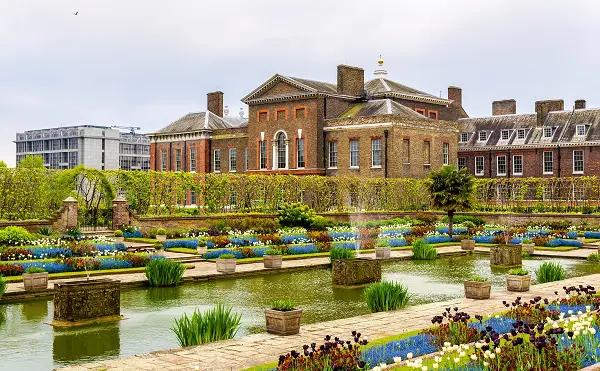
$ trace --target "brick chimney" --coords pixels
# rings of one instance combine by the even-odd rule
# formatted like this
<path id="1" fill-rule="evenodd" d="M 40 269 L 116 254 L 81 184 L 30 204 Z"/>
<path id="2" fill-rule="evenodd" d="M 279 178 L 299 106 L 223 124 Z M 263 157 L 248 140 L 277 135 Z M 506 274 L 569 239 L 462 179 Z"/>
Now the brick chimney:
<path id="1" fill-rule="evenodd" d="M 211 112 L 220 117 L 223 117 L 223 99 L 224 93 L 220 91 L 214 91 L 216 92 L 211 92 L 207 94 L 207 110 Z"/>
<path id="2" fill-rule="evenodd" d="M 586 109 L 586 100 L 580 99 L 575 101 L 575 109 Z"/>
<path id="3" fill-rule="evenodd" d="M 494 101 L 492 104 L 492 116 L 503 115 L 516 114 L 516 102 L 513 98 L 508 100 Z"/>
<path id="4" fill-rule="evenodd" d="M 564 100 L 546 100 L 544 101 L 535 101 L 535 109 L 537 116 L 537 125 L 538 127 L 542 126 L 549 112 L 558 111 L 564 111 Z"/>
<path id="5" fill-rule="evenodd" d="M 452 101 L 451 106 L 454 107 L 458 108 L 462 107 L 462 89 L 459 87 L 453 86 L 449 86 L 448 89 L 448 99 Z"/>
<path id="6" fill-rule="evenodd" d="M 364 92 L 364 71 L 362 68 L 350 66 L 342 65 L 338 65 L 337 70 L 337 93 L 340 94 L 359 97 L 362 97 Z"/>

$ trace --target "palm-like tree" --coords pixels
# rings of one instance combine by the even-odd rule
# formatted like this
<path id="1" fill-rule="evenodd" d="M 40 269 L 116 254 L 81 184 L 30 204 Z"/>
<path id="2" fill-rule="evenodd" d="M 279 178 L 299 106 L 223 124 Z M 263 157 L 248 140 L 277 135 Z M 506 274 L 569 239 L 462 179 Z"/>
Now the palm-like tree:
<path id="1" fill-rule="evenodd" d="M 441 209 L 447 212 L 449 228 L 448 232 L 451 237 L 453 233 L 453 219 L 455 211 L 466 210 L 471 208 L 474 185 L 473 179 L 466 169 L 459 169 L 453 166 L 445 166 L 439 171 L 432 171 L 426 181 L 426 187 L 431 196 L 431 203 L 434 208 Z"/>

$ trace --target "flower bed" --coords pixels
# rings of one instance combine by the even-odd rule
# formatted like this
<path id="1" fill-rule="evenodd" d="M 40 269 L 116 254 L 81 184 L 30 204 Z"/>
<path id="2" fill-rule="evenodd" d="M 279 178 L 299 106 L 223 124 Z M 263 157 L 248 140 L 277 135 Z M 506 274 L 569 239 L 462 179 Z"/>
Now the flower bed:
<path id="1" fill-rule="evenodd" d="M 48 246 L 32 247 L 9 247 L 0 252 L 0 261 L 28 260 L 64 258 L 69 257 L 96 256 L 107 256 L 119 252 L 127 251 L 127 247 L 121 243 L 110 244 L 106 243 L 96 243 L 74 242 L 63 247 Z"/>
<path id="2" fill-rule="evenodd" d="M 182 239 L 178 240 L 168 240 L 163 242 L 162 244 L 165 249 L 172 248 L 182 248 L 193 249 L 195 250 L 198 246 L 199 241 L 196 239 Z"/>

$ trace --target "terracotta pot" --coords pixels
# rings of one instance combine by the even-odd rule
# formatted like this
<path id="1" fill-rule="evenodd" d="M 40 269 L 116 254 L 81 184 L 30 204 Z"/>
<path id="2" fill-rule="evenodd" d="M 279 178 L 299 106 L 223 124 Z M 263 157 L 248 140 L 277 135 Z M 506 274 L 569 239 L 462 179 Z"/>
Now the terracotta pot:
<path id="1" fill-rule="evenodd" d="M 464 283 L 465 297 L 469 299 L 476 299 L 481 300 L 490 298 L 491 288 L 491 282 L 481 282 L 465 281 Z"/>
<path id="2" fill-rule="evenodd" d="M 531 275 L 525 275 L 523 276 L 506 274 L 507 291 L 516 292 L 522 292 L 529 291 L 530 287 Z"/>
<path id="3" fill-rule="evenodd" d="M 265 268 L 276 269 L 281 268 L 282 264 L 282 255 L 264 255 L 263 258 L 264 266 Z"/>
<path id="4" fill-rule="evenodd" d="M 166 239 L 166 235 L 156 235 L 156 240 L 157 240 L 161 242 L 162 242 L 166 241 L 167 237 Z"/>
<path id="5" fill-rule="evenodd" d="M 475 240 L 468 239 L 464 239 L 462 240 L 461 241 L 461 249 L 464 250 L 470 251 L 474 250 L 475 246 Z"/>
<path id="6" fill-rule="evenodd" d="M 533 254 L 535 250 L 535 244 L 531 243 L 530 244 L 526 244 L 522 243 L 521 245 L 523 250 L 524 251 L 529 254 Z"/>
<path id="7" fill-rule="evenodd" d="M 25 273 L 22 275 L 25 291 L 31 291 L 44 290 L 48 288 L 48 272 L 42 272 L 40 273 Z"/>
<path id="8" fill-rule="evenodd" d="M 217 271 L 223 273 L 231 273 L 235 272 L 236 266 L 236 259 L 222 259 L 216 258 L 216 263 Z"/>
<path id="9" fill-rule="evenodd" d="M 283 336 L 298 334 L 300 329 L 302 310 L 296 309 L 289 311 L 280 311 L 272 309 L 266 309 L 265 312 L 267 333 Z"/>
<path id="10" fill-rule="evenodd" d="M 376 259 L 389 259 L 391 254 L 391 247 L 387 246 L 383 247 L 375 247 Z"/>

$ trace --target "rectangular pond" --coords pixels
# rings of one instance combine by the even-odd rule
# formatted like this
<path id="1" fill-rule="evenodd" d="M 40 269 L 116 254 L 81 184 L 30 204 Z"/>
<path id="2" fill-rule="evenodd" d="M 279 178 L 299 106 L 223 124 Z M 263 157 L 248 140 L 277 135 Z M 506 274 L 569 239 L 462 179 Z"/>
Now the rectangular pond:
<path id="1" fill-rule="evenodd" d="M 354 316 L 368 313 L 361 289 L 332 289 L 330 272 L 327 268 L 303 271 L 188 284 L 176 287 L 125 290 L 121 295 L 121 313 L 128 319 L 115 323 L 68 329 L 53 328 L 43 323 L 52 320 L 53 307 L 51 298 L 0 305 L 0 336 L 3 340 L 0 350 L 0 370 L 49 370 L 58 367 L 179 347 L 175 336 L 170 330 L 176 318 L 197 308 L 207 309 L 219 303 L 232 306 L 235 312 L 242 313 L 242 327 L 237 336 L 265 331 L 264 309 L 274 300 L 284 298 L 294 299 L 304 311 L 303 323 L 307 324 Z M 491 271 L 486 254 L 438 259 L 434 261 L 402 261 L 383 264 L 383 280 L 403 282 L 412 294 L 411 305 L 463 297 L 463 281 L 474 274 L 491 278 L 494 290 L 504 290 L 504 271 Z M 577 260 L 551 259 L 559 262 L 566 268 L 569 277 L 600 273 L 600 264 Z M 547 259 L 530 259 L 523 262 L 525 268 L 532 271 Z"/>

